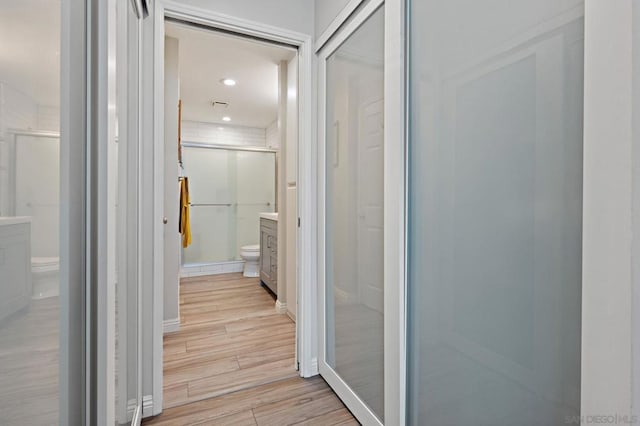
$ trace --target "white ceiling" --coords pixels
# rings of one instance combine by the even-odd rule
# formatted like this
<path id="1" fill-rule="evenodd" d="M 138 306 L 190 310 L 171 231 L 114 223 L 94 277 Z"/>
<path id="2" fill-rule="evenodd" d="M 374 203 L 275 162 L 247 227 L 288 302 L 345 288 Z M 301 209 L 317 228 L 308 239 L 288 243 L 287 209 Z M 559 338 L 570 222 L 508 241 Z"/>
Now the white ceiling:
<path id="1" fill-rule="evenodd" d="M 291 59 L 295 54 L 294 50 L 208 30 L 204 30 L 173 23 L 166 23 L 166 35 L 179 39 L 179 68 L 181 97 L 183 105 L 183 119 L 203 122 L 224 123 L 221 118 L 226 115 L 232 120 L 229 124 L 265 128 L 277 119 L 278 101 L 278 72 L 277 65 L 280 61 Z M 213 100 L 230 103 L 227 109 L 212 108 Z M 237 85 L 232 87 L 225 86 L 219 81 L 224 78 L 230 78 L 237 81 Z"/>
<path id="2" fill-rule="evenodd" d="M 17 1 L 5 0 L 0 3 L 0 80 L 31 97 L 40 105 L 53 106 L 59 106 L 59 93 L 60 67 L 59 63 L 60 37 L 60 25 L 61 5 L 60 0 L 21 0 Z"/>

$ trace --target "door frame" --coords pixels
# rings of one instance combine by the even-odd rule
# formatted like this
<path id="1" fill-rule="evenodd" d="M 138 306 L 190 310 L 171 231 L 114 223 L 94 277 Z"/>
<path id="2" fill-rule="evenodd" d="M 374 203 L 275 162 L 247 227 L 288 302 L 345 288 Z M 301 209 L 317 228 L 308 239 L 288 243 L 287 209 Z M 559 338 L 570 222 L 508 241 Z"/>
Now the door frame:
<path id="1" fill-rule="evenodd" d="M 359 420 L 368 424 L 381 424 L 374 414 L 349 389 L 347 385 L 324 361 L 326 352 L 325 304 L 325 265 L 326 129 L 326 59 L 381 6 L 385 8 L 384 29 L 384 239 L 384 389 L 385 424 L 405 424 L 406 412 L 406 241 L 407 142 L 406 51 L 406 0 L 352 0 L 318 38 L 315 46 L 318 57 L 318 215 L 318 309 L 318 355 L 320 372 Z"/>
<path id="2" fill-rule="evenodd" d="M 582 288 L 581 416 L 617 416 L 621 422 L 623 416 L 640 415 L 640 371 L 639 362 L 640 330 L 638 308 L 640 304 L 640 239 L 637 231 L 640 227 L 639 145 L 638 141 L 640 110 L 637 94 L 640 87 L 637 75 L 640 58 L 639 34 L 640 26 L 640 12 L 636 1 L 630 0 L 608 2 L 585 0 L 584 117 Z"/>
<path id="3" fill-rule="evenodd" d="M 115 221 L 115 248 L 108 253 L 116 264 L 114 291 L 114 300 L 109 299 L 109 310 L 115 318 L 116 303 L 119 310 L 116 318 L 111 321 L 118 330 L 117 353 L 117 386 L 112 393 L 118 395 L 118 404 L 111 403 L 116 421 L 120 424 L 130 423 L 135 426 L 141 423 L 143 408 L 142 377 L 142 341 L 141 324 L 143 312 L 141 262 L 143 254 L 139 246 L 139 240 L 142 230 L 141 202 L 139 197 L 143 173 L 140 164 L 142 142 L 141 129 L 141 116 L 142 52 L 144 17 L 131 0 L 108 0 L 114 5 L 109 8 L 111 24 L 109 28 L 110 43 L 115 43 L 115 52 L 110 51 L 111 56 L 109 73 L 115 72 L 115 110 L 110 110 L 110 118 L 117 110 L 118 134 L 115 141 L 118 145 L 117 158 L 112 163 L 116 189 L 109 188 L 110 196 L 116 198 L 117 209 Z M 114 335 L 110 351 L 116 352 Z M 129 357 L 133 345 L 135 356 Z M 135 333 L 135 339 L 130 339 L 129 333 Z M 135 385 L 135 389 L 130 389 L 131 380 Z M 114 371 L 109 376 L 116 376 Z"/>
<path id="4" fill-rule="evenodd" d="M 60 61 L 60 197 L 67 202 L 61 205 L 60 230 L 60 292 L 59 383 L 58 392 L 60 424 L 87 424 L 106 425 L 114 419 L 114 354 L 113 280 L 114 211 L 108 207 L 113 201 L 113 145 L 109 144 L 110 131 L 109 90 L 113 86 L 109 81 L 109 26 L 112 22 L 115 3 L 95 0 L 63 0 L 61 4 Z"/>
<path id="5" fill-rule="evenodd" d="M 311 36 L 281 28 L 218 13 L 172 0 L 157 0 L 153 5 L 153 38 L 151 46 L 147 45 L 141 60 L 152 67 L 143 67 L 152 83 L 143 88 L 143 101 L 153 112 L 153 118 L 142 123 L 144 143 L 153 148 L 153 167 L 144 172 L 150 179 L 148 187 L 144 188 L 152 193 L 153 229 L 145 235 L 153 242 L 153 261 L 142 265 L 152 279 L 143 281 L 143 295 L 151 295 L 152 313 L 143 320 L 143 333 L 149 333 L 152 337 L 143 343 L 143 356 L 146 362 L 152 364 L 152 376 L 142 378 L 147 385 L 144 390 L 144 416 L 157 415 L 162 411 L 163 355 L 163 259 L 164 173 L 163 169 L 164 157 L 164 28 L 165 16 L 217 29 L 298 47 L 298 166 L 299 172 L 298 213 L 299 223 L 297 241 L 298 262 L 297 285 L 299 303 L 296 318 L 299 372 L 301 377 L 310 377 L 318 374 L 317 359 L 316 278 L 317 265 L 316 252 L 316 230 L 317 212 L 316 187 L 317 183 L 314 138 L 314 125 L 315 105 L 313 98 L 315 80 L 313 72 L 314 58 Z"/>
<path id="6" fill-rule="evenodd" d="M 90 419 L 88 385 L 94 378 L 88 361 L 92 352 L 87 337 L 91 331 L 91 311 L 88 294 L 96 284 L 87 280 L 88 258 L 91 254 L 89 247 L 88 223 L 91 210 L 87 209 L 87 193 L 91 182 L 88 161 L 89 134 L 96 122 L 89 119 L 89 109 L 97 104 L 89 102 L 90 83 L 88 78 L 95 62 L 91 60 L 89 40 L 91 30 L 88 25 L 90 5 L 87 0 L 63 0 L 61 4 L 60 105 L 60 197 L 69 201 L 66 206 L 61 203 L 60 228 L 60 246 L 60 304 L 59 413 L 60 424 L 88 424 Z"/>

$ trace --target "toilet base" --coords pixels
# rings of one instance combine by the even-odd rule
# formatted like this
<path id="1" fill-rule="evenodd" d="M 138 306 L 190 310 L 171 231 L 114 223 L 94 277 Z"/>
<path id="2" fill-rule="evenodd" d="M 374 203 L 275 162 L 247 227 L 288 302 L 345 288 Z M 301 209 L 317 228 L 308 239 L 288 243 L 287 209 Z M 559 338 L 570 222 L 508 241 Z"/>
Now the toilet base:
<path id="1" fill-rule="evenodd" d="M 36 291 L 33 292 L 32 299 L 35 300 L 47 299 L 48 298 L 55 297 L 59 296 L 59 291 L 56 289 L 47 289 L 45 290 L 36 292 Z"/>
<path id="2" fill-rule="evenodd" d="M 256 261 L 246 260 L 244 265 L 243 272 L 243 276 L 246 277 L 250 277 L 254 278 L 260 276 L 259 265 L 257 259 Z"/>
<path id="3" fill-rule="evenodd" d="M 59 296 L 59 282 L 58 273 L 56 270 L 55 272 L 33 273 L 32 277 L 33 281 L 32 295 L 32 299 L 37 300 Z"/>

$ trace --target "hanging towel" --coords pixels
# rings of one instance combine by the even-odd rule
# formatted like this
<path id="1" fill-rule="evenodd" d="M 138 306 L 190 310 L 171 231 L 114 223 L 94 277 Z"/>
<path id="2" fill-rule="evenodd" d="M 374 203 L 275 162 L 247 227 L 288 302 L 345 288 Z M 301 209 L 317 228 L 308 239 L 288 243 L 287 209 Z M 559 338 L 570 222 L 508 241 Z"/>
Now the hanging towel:
<path id="1" fill-rule="evenodd" d="M 182 245 L 184 249 L 191 244 L 192 236 L 191 238 L 190 219 L 190 199 L 188 187 L 188 178 L 186 176 L 180 180 L 180 210 L 179 231 L 182 236 Z"/>

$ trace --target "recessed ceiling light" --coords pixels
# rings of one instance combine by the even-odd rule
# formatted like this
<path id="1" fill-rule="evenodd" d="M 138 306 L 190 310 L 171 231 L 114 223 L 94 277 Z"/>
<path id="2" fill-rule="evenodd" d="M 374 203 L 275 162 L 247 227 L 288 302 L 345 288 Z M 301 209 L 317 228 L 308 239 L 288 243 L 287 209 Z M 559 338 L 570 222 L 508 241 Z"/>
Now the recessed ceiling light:
<path id="1" fill-rule="evenodd" d="M 222 116 L 222 120 L 226 122 L 232 121 L 230 120 L 232 119 L 228 116 L 224 116 L 223 118 Z"/>
<path id="2" fill-rule="evenodd" d="M 221 80 L 221 84 L 222 83 L 227 86 L 234 86 L 236 85 L 236 81 L 232 79 L 228 78 L 225 78 Z"/>

